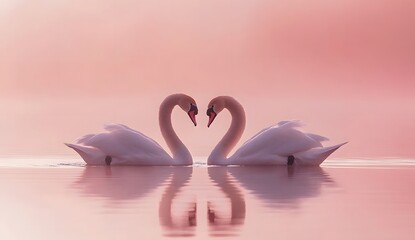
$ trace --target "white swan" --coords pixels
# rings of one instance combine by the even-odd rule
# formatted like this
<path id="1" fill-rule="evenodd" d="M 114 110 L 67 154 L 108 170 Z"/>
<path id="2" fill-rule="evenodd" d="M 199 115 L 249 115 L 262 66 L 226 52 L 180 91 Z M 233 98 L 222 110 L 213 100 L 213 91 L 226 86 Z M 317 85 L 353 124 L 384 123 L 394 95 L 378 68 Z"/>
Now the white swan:
<path id="1" fill-rule="evenodd" d="M 84 160 L 87 164 L 96 165 L 191 165 L 193 162 L 192 157 L 189 151 L 179 138 L 173 129 L 171 121 L 171 114 L 173 109 L 176 105 L 180 106 L 182 110 L 186 111 L 196 127 L 196 117 L 198 110 L 194 99 L 184 94 L 174 94 L 169 96 L 161 103 L 159 111 L 159 123 L 161 132 L 168 146 L 172 153 L 172 157 L 156 142 L 152 139 L 139 132 L 121 124 L 110 124 L 103 127 L 107 132 L 87 135 L 77 140 L 77 144 L 65 144 L 69 147 L 74 149 Z"/>
<path id="2" fill-rule="evenodd" d="M 296 129 L 301 126 L 300 121 L 283 121 L 274 126 L 264 129 L 255 135 L 241 146 L 231 157 L 227 157 L 231 150 L 237 143 L 241 137 L 245 127 L 245 113 L 243 108 L 240 103 L 233 98 L 228 96 L 220 96 L 211 100 L 208 106 L 207 114 L 209 117 L 208 128 L 217 115 L 225 108 L 230 111 L 232 118 L 231 126 L 225 135 L 213 150 L 208 158 L 208 165 L 291 165 L 295 164 L 302 165 L 320 165 L 328 156 L 345 143 L 340 144 L 328 147 L 323 147 L 321 142 L 329 139 L 315 134 L 304 133 Z"/>

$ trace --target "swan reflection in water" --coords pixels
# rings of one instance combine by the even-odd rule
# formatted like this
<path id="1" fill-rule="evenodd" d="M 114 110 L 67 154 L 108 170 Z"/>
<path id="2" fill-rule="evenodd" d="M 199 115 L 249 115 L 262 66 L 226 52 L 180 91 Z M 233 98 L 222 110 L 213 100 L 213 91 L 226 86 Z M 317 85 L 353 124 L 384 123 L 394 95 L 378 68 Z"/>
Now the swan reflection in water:
<path id="1" fill-rule="evenodd" d="M 244 223 L 247 211 L 245 202 L 244 189 L 259 199 L 268 207 L 282 209 L 287 209 L 299 207 L 302 200 L 319 196 L 324 185 L 333 185 L 334 183 L 326 172 L 321 167 L 300 167 L 260 166 L 250 167 L 236 166 L 234 167 L 208 167 L 208 173 L 211 180 L 226 196 L 230 201 L 230 207 L 226 205 L 228 209 L 223 207 L 223 202 L 208 202 L 208 216 L 210 228 L 210 236 L 217 237 L 232 236 Z"/>
<path id="2" fill-rule="evenodd" d="M 316 197 L 320 195 L 323 185 L 334 185 L 334 182 L 329 175 L 321 167 L 293 167 L 263 166 L 258 166 L 254 167 L 229 167 L 228 170 L 231 175 L 239 182 L 241 186 L 265 203 L 265 207 L 278 208 L 295 208 L 299 207 L 300 202 L 304 199 Z"/>
<path id="3" fill-rule="evenodd" d="M 161 197 L 159 205 L 159 217 L 160 225 L 164 228 L 165 232 L 164 236 L 175 237 L 189 237 L 194 236 L 194 233 L 197 222 L 196 216 L 197 212 L 197 205 L 196 200 L 180 202 L 183 206 L 173 205 L 180 209 L 181 214 L 172 214 L 172 209 L 173 201 L 177 196 L 182 187 L 187 186 L 190 179 L 191 179 L 193 168 L 189 167 L 174 167 L 172 173 L 171 177 L 168 182 L 167 186 L 164 192 Z"/>
<path id="4" fill-rule="evenodd" d="M 172 214 L 172 204 L 174 199 L 182 187 L 186 186 L 192 175 L 193 167 L 148 167 L 118 166 L 114 167 L 102 166 L 86 166 L 80 177 L 75 183 L 75 187 L 88 197 L 97 197 L 109 200 L 109 204 L 113 207 L 123 203 L 125 201 L 137 200 L 144 197 L 158 187 L 162 185 L 166 186 L 159 203 L 159 222 L 166 232 L 165 236 L 193 236 L 196 223 L 196 202 L 194 201 L 187 204 L 187 207 L 179 209 L 183 212 L 176 214 Z"/>
<path id="5" fill-rule="evenodd" d="M 321 167 L 280 167 L 276 166 L 258 167 L 210 167 L 206 168 L 209 178 L 209 182 L 214 185 L 224 194 L 225 198 L 206 196 L 207 206 L 201 212 L 207 221 L 210 237 L 236 236 L 245 223 L 247 208 L 245 199 L 251 194 L 263 202 L 267 208 L 289 209 L 299 207 L 302 200 L 309 198 L 317 197 L 321 192 L 322 186 L 334 184 L 329 175 Z M 193 167 L 157 167 L 99 166 L 86 166 L 80 177 L 75 183 L 75 187 L 85 196 L 101 198 L 112 207 L 121 205 L 125 202 L 134 203 L 139 199 L 144 197 L 160 186 L 164 187 L 158 203 L 158 215 L 159 223 L 167 237 L 191 237 L 196 234 L 197 224 L 197 191 L 194 198 L 182 193 L 183 188 L 188 186 L 193 174 Z M 197 185 L 195 189 L 201 189 Z M 246 197 L 245 192 L 249 193 Z"/>
<path id="6" fill-rule="evenodd" d="M 233 236 L 237 231 L 239 226 L 243 225 L 245 220 L 246 206 L 244 196 L 235 182 L 234 178 L 228 174 L 228 167 L 208 167 L 208 173 L 209 177 L 214 184 L 223 192 L 230 201 L 230 218 L 226 218 L 226 211 L 221 212 L 223 203 L 219 203 L 214 201 L 208 201 L 207 206 L 207 215 L 210 228 L 210 236 L 214 237 L 218 237 Z"/>
<path id="7" fill-rule="evenodd" d="M 142 198 L 165 182 L 172 174 L 173 168 L 169 167 L 143 167 L 119 166 L 115 167 L 97 166 L 89 166 L 87 165 L 77 182 L 75 183 L 75 187 L 88 197 L 97 197 L 110 200 L 109 204 L 118 204 L 123 201 Z"/>

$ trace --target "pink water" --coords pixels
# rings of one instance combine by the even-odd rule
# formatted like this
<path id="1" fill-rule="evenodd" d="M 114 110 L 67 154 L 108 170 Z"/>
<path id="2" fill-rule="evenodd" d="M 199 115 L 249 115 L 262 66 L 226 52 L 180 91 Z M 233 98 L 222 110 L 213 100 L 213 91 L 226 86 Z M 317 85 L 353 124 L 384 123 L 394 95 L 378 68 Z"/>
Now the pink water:
<path id="1" fill-rule="evenodd" d="M 74 158 L 48 158 L 0 159 L 0 239 L 154 239 L 171 238 L 208 239 L 212 238 L 245 239 L 412 239 L 415 232 L 413 223 L 415 211 L 415 161 L 400 159 L 374 159 L 370 160 L 348 159 L 329 160 L 320 168 L 250 167 L 208 167 L 200 162 L 191 167 L 89 167 Z"/>

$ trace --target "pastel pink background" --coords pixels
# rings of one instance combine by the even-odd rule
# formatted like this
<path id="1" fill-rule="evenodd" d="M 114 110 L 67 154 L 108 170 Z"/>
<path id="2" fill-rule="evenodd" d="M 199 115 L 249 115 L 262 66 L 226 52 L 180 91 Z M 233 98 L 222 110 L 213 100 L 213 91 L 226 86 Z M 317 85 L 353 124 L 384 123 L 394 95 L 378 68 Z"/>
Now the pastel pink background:
<path id="1" fill-rule="evenodd" d="M 170 93 L 181 92 L 191 95 L 197 100 L 200 111 L 198 128 L 194 128 L 186 115 L 178 110 L 173 113 L 174 125 L 185 143 L 195 156 L 207 156 L 230 123 L 229 113 L 220 115 L 210 129 L 206 129 L 207 117 L 205 113 L 208 101 L 218 95 L 232 95 L 244 105 L 248 119 L 242 142 L 264 127 L 285 119 L 301 119 L 307 124 L 305 130 L 329 137 L 332 144 L 351 141 L 335 153 L 332 157 L 415 157 L 415 26 L 415 2 L 410 0 L 385 1 L 321 0 L 312 1 L 238 0 L 127 1 L 91 0 L 9 1 L 0 1 L 0 155 L 74 154 L 62 144 L 71 141 L 84 134 L 99 131 L 104 123 L 113 122 L 123 123 L 141 131 L 165 146 L 158 129 L 157 116 L 159 103 Z"/>

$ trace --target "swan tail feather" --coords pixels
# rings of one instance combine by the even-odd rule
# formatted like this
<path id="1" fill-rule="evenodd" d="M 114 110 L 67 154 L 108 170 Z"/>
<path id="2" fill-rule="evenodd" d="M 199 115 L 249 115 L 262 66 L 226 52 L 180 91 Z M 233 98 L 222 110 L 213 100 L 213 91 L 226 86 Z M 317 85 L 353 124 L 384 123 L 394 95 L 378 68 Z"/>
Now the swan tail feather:
<path id="1" fill-rule="evenodd" d="M 109 132 L 111 132 L 126 128 L 129 128 L 127 127 L 126 126 L 121 124 L 110 123 L 108 124 L 104 124 L 104 129 Z"/>
<path id="2" fill-rule="evenodd" d="M 71 148 L 77 152 L 83 159 L 87 164 L 94 165 L 105 165 L 105 159 L 106 155 L 99 149 L 94 147 L 78 145 L 79 144 L 73 144 L 65 143 L 65 145 Z"/>
<path id="3" fill-rule="evenodd" d="M 313 148 L 306 151 L 295 154 L 294 155 L 295 159 L 301 163 L 301 165 L 313 165 L 317 166 L 321 164 L 325 159 L 335 151 L 342 146 L 348 142 L 346 142 L 332 146 L 326 147 Z"/>
<path id="4" fill-rule="evenodd" d="M 84 144 L 88 141 L 93 137 L 96 135 L 94 134 L 90 134 L 83 136 L 77 139 L 76 142 L 78 144 Z M 66 145 L 68 146 L 67 143 Z"/>
<path id="5" fill-rule="evenodd" d="M 280 127 L 285 126 L 283 127 L 299 128 L 303 126 L 304 126 L 303 122 L 302 122 L 299 120 L 287 120 L 285 121 L 281 121 L 277 123 L 277 126 Z"/>
<path id="6" fill-rule="evenodd" d="M 314 140 L 318 142 L 328 141 L 329 139 L 323 136 L 311 133 L 307 133 L 306 135 Z"/>

